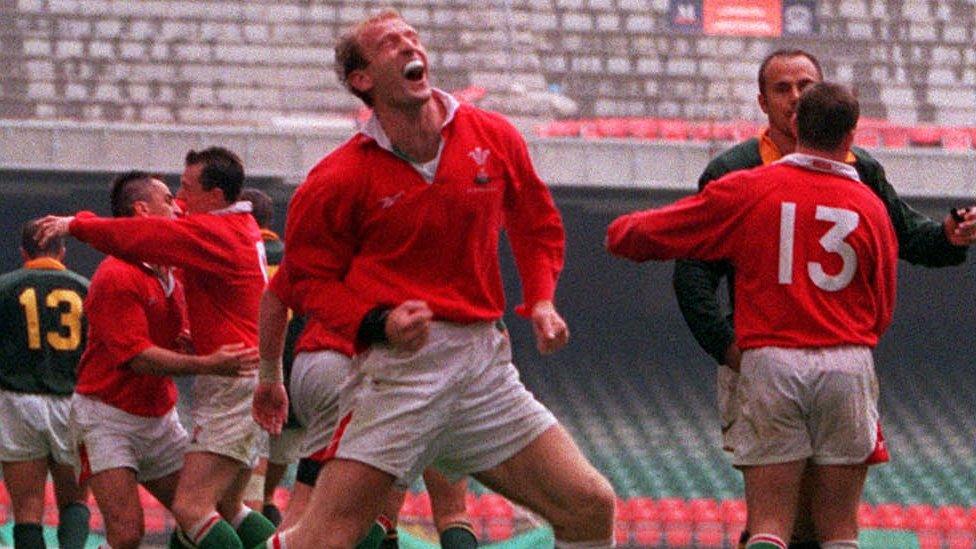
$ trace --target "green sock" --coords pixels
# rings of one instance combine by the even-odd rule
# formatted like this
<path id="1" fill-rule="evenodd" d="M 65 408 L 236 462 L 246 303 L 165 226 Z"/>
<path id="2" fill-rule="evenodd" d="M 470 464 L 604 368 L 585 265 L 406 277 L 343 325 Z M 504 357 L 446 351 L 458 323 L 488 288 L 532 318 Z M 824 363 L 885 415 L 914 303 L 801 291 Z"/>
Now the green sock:
<path id="1" fill-rule="evenodd" d="M 57 536 L 59 547 L 66 549 L 84 549 L 89 533 L 89 527 L 90 511 L 86 505 L 80 502 L 73 502 L 60 509 L 59 514 L 59 524 L 57 530 Z"/>
<path id="2" fill-rule="evenodd" d="M 242 542 L 231 525 L 226 520 L 219 520 L 212 526 L 203 538 L 196 543 L 197 549 L 244 549 Z"/>
<path id="3" fill-rule="evenodd" d="M 355 549 L 379 549 L 386 536 L 386 528 L 377 522 L 374 522 L 371 527 L 366 537 L 355 546 Z"/>
<path id="4" fill-rule="evenodd" d="M 440 543 L 443 549 L 473 549 L 478 547 L 478 541 L 470 524 L 464 523 L 455 523 L 446 528 L 440 535 Z"/>
<path id="5" fill-rule="evenodd" d="M 41 524 L 33 523 L 15 523 L 13 529 L 14 547 L 17 549 L 43 549 L 46 547 Z"/>
<path id="6" fill-rule="evenodd" d="M 774 543 L 768 542 L 754 542 L 747 545 L 745 549 L 781 549 L 781 547 Z"/>
<path id="7" fill-rule="evenodd" d="M 275 530 L 274 524 L 261 514 L 252 510 L 236 528 L 236 533 L 244 547 L 252 547 L 266 541 L 274 534 Z"/>

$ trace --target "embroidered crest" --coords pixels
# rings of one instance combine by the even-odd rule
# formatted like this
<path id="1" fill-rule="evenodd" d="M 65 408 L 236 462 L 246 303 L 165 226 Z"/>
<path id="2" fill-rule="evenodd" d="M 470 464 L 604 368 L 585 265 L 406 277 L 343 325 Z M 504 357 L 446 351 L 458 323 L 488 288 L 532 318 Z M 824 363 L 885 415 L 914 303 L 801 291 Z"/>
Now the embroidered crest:
<path id="1" fill-rule="evenodd" d="M 482 149 L 481 147 L 477 147 L 469 152 L 469 155 L 478 167 L 478 171 L 474 179 L 474 183 L 481 185 L 487 184 L 490 179 L 485 166 L 488 159 L 491 153 L 490 149 Z"/>

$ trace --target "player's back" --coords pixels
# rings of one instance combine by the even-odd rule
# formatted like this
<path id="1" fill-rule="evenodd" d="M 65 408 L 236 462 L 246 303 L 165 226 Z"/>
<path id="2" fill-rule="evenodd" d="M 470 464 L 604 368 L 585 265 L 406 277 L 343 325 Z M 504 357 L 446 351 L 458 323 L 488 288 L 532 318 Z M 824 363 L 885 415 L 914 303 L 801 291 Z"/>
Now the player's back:
<path id="1" fill-rule="evenodd" d="M 73 391 L 76 378 L 76 368 L 85 346 L 87 327 L 83 314 L 83 302 L 87 293 L 88 281 L 83 277 L 66 269 L 56 260 L 44 258 L 30 261 L 24 268 L 0 276 L 0 388 L 17 392 L 68 395 Z"/>
<path id="2" fill-rule="evenodd" d="M 785 163 L 779 163 L 751 172 L 742 183 L 753 190 L 731 257 L 736 272 L 735 283 L 736 296 L 735 321 L 740 348 L 767 346 L 802 347 L 860 344 L 873 346 L 890 322 L 894 304 L 897 242 L 891 222 L 882 202 L 867 186 L 851 178 Z"/>

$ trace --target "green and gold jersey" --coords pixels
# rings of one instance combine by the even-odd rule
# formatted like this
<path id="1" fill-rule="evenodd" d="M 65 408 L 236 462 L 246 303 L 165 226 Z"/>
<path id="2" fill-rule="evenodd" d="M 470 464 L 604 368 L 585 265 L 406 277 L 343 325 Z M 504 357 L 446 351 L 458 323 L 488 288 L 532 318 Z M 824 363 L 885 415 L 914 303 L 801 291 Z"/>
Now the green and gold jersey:
<path id="1" fill-rule="evenodd" d="M 87 326 L 83 313 L 83 303 L 88 287 L 87 279 L 67 269 L 59 262 L 50 258 L 39 258 L 27 262 L 23 268 L 0 276 L 0 388 L 14 392 L 70 395 L 75 387 L 77 366 L 85 346 Z"/>

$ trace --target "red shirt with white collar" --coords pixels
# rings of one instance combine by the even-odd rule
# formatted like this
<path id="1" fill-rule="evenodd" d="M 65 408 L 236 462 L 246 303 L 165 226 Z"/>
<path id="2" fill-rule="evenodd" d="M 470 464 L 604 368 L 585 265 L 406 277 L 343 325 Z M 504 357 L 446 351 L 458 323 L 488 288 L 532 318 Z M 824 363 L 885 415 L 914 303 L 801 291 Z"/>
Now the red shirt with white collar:
<path id="1" fill-rule="evenodd" d="M 738 347 L 745 349 L 767 346 L 792 347 L 814 347 L 850 344 L 874 346 L 891 321 L 894 308 L 898 243 L 883 202 L 866 186 L 858 183 L 857 172 L 848 165 L 813 156 L 793 154 L 771 165 L 732 173 L 708 185 L 702 192 L 665 207 L 621 216 L 609 226 L 607 245 L 611 253 L 638 261 L 683 258 L 731 261 L 736 272 L 734 322 Z"/>
<path id="2" fill-rule="evenodd" d="M 171 377 L 137 373 L 129 367 L 129 361 L 150 347 L 159 347 L 179 352 L 178 337 L 187 327 L 185 301 L 182 287 L 169 270 L 155 272 L 147 266 L 128 263 L 110 256 L 99 265 L 92 279 L 85 305 L 89 325 L 88 344 L 79 364 L 78 380 L 75 391 L 135 415 L 150 417 L 162 417 L 176 405 L 178 391 Z"/>
<path id="3" fill-rule="evenodd" d="M 274 278 L 271 289 L 291 308 L 311 315 L 308 331 L 320 323 L 321 332 L 341 341 L 353 342 L 363 316 L 376 305 L 394 306 L 411 299 L 427 301 L 436 319 L 464 323 L 498 319 L 505 308 L 498 252 L 500 231 L 505 230 L 513 250 L 522 281 L 524 304 L 553 299 L 564 253 L 564 234 L 561 219 L 548 191 L 531 164 L 526 144 L 516 129 L 501 116 L 466 105 L 456 105 L 438 91 L 435 96 L 448 106 L 448 117 L 442 129 L 442 145 L 431 182 L 422 173 L 430 174 L 431 162 L 418 167 L 391 150 L 382 132 L 359 133 L 315 166 L 290 203 L 285 236 L 287 252 L 283 267 L 289 275 Z"/>
<path id="4" fill-rule="evenodd" d="M 70 224 L 69 228 L 72 235 L 103 252 L 131 262 L 180 267 L 186 294 L 188 314 L 195 353 L 202 355 L 210 354 L 226 344 L 243 343 L 248 346 L 257 345 L 257 319 L 260 297 L 266 282 L 264 246 L 259 228 L 250 213 L 250 202 L 239 202 L 227 208 L 173 219 L 150 217 L 103 218 L 80 214 Z"/>

